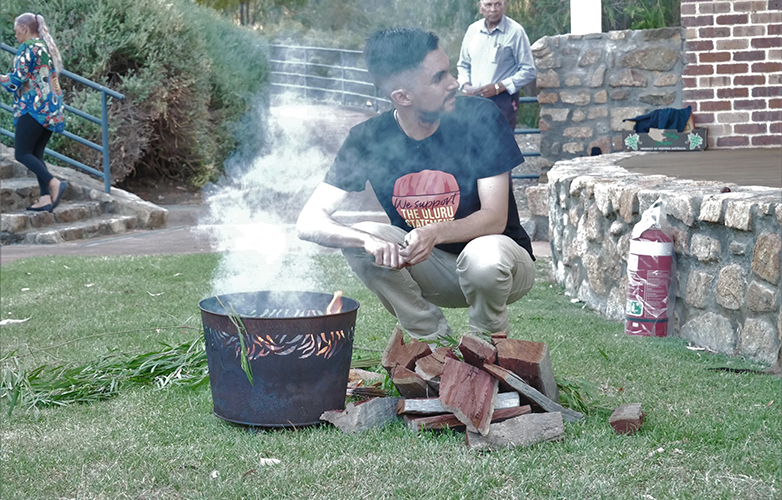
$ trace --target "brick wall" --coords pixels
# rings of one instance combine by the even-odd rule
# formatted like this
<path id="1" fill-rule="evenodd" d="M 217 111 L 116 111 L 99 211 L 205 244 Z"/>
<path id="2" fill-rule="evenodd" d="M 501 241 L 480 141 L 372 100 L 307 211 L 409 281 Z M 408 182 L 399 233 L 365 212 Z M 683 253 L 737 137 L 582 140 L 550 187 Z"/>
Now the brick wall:
<path id="1" fill-rule="evenodd" d="M 782 13 L 776 0 L 731 1 L 719 0 L 681 0 L 681 22 L 686 31 L 683 77 L 683 106 L 692 105 L 697 125 L 708 127 L 708 148 L 772 147 L 782 144 Z"/>

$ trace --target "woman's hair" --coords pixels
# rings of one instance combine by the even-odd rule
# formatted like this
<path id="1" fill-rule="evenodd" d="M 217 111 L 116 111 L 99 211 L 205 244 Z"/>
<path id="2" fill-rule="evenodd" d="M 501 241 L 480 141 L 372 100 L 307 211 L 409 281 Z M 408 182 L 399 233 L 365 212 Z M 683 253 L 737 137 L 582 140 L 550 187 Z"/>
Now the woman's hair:
<path id="1" fill-rule="evenodd" d="M 60 73 L 63 68 L 61 55 L 45 23 L 43 16 L 30 13 L 26 13 L 17 17 L 15 22 L 27 26 L 30 31 L 37 34 L 43 39 L 47 46 L 56 71 Z"/>

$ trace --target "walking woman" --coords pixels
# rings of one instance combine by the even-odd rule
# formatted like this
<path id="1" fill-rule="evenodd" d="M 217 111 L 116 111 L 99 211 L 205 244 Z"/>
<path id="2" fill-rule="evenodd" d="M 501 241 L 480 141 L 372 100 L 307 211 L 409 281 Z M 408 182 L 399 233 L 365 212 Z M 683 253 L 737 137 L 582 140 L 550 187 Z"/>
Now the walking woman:
<path id="1" fill-rule="evenodd" d="M 15 57 L 12 71 L 7 75 L 0 74 L 0 85 L 14 94 L 15 158 L 33 172 L 37 177 L 40 189 L 40 199 L 26 209 L 36 211 L 54 211 L 67 187 L 67 183 L 56 178 L 50 173 L 43 160 L 44 150 L 53 133 L 64 131 L 64 115 L 61 89 L 58 77 L 63 68 L 60 54 L 41 15 L 26 13 L 15 18 L 14 29 L 16 37 L 20 44 Z"/>

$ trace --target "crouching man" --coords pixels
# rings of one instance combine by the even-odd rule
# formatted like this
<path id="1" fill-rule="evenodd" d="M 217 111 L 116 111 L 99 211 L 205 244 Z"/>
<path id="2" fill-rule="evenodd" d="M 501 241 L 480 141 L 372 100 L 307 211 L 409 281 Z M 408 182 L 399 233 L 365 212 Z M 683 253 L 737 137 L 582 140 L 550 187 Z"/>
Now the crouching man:
<path id="1" fill-rule="evenodd" d="M 456 97 L 459 85 L 450 72 L 450 64 L 435 35 L 415 28 L 381 31 L 368 40 L 364 53 L 367 69 L 380 90 L 389 96 L 395 108 L 352 128 L 323 182 L 316 188 L 298 218 L 297 231 L 301 239 L 342 250 L 351 268 L 412 337 L 431 343 L 452 334 L 440 307 L 468 307 L 470 327 L 485 334 L 509 330 L 507 305 L 526 295 L 535 281 L 531 240 L 520 225 L 509 172 L 524 160 L 505 119 L 493 102 L 475 97 Z M 361 222 L 351 226 L 340 224 L 332 217 L 350 192 L 363 191 L 368 180 L 392 224 Z"/>

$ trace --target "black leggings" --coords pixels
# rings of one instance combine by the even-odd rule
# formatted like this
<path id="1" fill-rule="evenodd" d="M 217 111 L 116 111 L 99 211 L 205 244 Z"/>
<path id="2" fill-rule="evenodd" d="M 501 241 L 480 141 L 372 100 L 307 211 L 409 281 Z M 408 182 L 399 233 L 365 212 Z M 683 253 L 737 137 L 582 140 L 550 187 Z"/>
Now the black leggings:
<path id="1" fill-rule="evenodd" d="M 53 177 L 43 160 L 44 150 L 53 132 L 44 127 L 28 114 L 24 114 L 17 119 L 14 141 L 15 159 L 34 173 L 38 181 L 41 196 L 50 194 L 49 183 Z"/>

